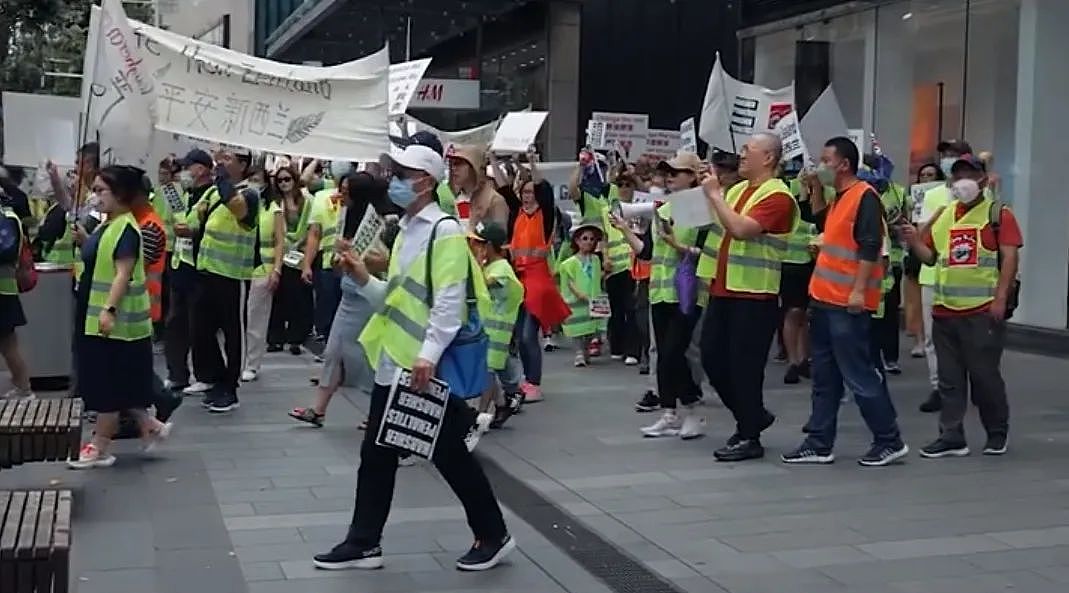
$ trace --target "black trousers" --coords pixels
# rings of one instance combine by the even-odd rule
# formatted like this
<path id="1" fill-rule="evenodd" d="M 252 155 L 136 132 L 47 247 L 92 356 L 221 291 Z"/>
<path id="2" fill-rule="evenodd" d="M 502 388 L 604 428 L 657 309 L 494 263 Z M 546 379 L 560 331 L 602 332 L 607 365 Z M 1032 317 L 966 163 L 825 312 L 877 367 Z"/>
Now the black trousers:
<path id="1" fill-rule="evenodd" d="M 894 282 L 891 291 L 884 295 L 884 314 L 882 319 L 874 320 L 880 337 L 880 350 L 882 354 L 882 360 L 886 362 L 895 362 L 899 361 L 900 335 L 900 314 L 902 267 L 895 266 L 891 268 L 894 278 Z M 881 359 L 877 358 L 877 363 Z"/>
<path id="2" fill-rule="evenodd" d="M 192 340 L 192 315 L 194 297 L 198 284 L 198 274 L 189 265 L 181 264 L 179 269 L 169 271 L 168 291 L 170 296 L 167 310 L 166 321 L 165 355 L 168 371 L 168 378 L 174 385 L 187 385 L 190 381 L 189 358 Z"/>
<path id="3" fill-rule="evenodd" d="M 172 272 L 171 265 L 171 258 L 173 254 L 166 251 L 165 256 L 164 268 L 161 280 L 161 309 L 160 320 L 153 323 L 153 341 L 161 341 L 166 339 L 166 324 L 169 314 L 171 276 Z"/>
<path id="4" fill-rule="evenodd" d="M 298 345 L 303 344 L 311 332 L 313 321 L 313 287 L 302 280 L 300 271 L 289 267 L 283 267 L 279 285 L 274 295 L 267 335 L 267 343 L 275 345 L 287 344 Z"/>
<path id="5" fill-rule="evenodd" d="M 965 444 L 965 437 L 963 423 L 970 398 L 977 407 L 982 425 L 989 436 L 1004 436 L 1008 433 L 1009 411 L 1007 392 L 1000 368 L 1005 342 L 1006 323 L 997 321 L 984 312 L 965 316 L 933 318 L 933 338 L 938 360 L 939 390 L 942 401 L 939 424 L 941 439 L 954 444 Z"/>
<path id="6" fill-rule="evenodd" d="M 610 301 L 611 315 L 608 321 L 607 331 L 611 355 L 632 356 L 638 358 L 639 350 L 637 343 L 636 328 L 636 321 L 633 314 L 634 282 L 628 270 L 612 275 L 605 280 L 605 288 Z"/>
<path id="7" fill-rule="evenodd" d="M 696 307 L 690 315 L 684 315 L 676 303 L 659 303 L 651 305 L 651 312 L 657 352 L 656 375 L 658 390 L 662 408 L 676 409 L 677 401 L 687 406 L 699 400 L 701 392 L 700 387 L 695 384 L 686 357 L 694 328 L 701 316 L 701 308 Z"/>
<path id="8" fill-rule="evenodd" d="M 649 280 L 640 280 L 635 283 L 635 289 L 633 301 L 632 319 L 634 323 L 639 362 L 648 366 L 651 346 L 650 334 L 651 316 L 649 298 Z"/>
<path id="9" fill-rule="evenodd" d="M 192 312 L 193 328 L 193 364 L 199 381 L 213 383 L 224 390 L 236 392 L 243 365 L 244 349 L 246 297 L 248 290 L 248 282 L 224 277 L 212 273 L 200 272 L 194 296 Z M 220 350 L 217 335 L 222 332 L 225 355 Z"/>
<path id="10" fill-rule="evenodd" d="M 711 384 L 736 420 L 736 431 L 744 439 L 759 439 L 761 425 L 768 413 L 763 403 L 763 389 L 764 373 L 770 347 L 780 319 L 780 312 L 777 300 L 759 300 L 712 296 L 701 333 L 702 364 Z"/>
<path id="11" fill-rule="evenodd" d="M 478 461 L 466 448 L 464 438 L 471 424 L 469 407 L 461 401 L 449 400 L 432 460 L 435 466 L 459 499 L 465 510 L 468 523 L 477 541 L 500 541 L 507 533 L 502 513 L 489 482 Z M 380 543 L 392 502 L 398 465 L 398 450 L 375 445 L 375 441 L 385 408 L 389 387 L 376 384 L 372 392 L 368 424 L 361 447 L 355 508 L 346 541 L 359 546 L 376 546 Z"/>

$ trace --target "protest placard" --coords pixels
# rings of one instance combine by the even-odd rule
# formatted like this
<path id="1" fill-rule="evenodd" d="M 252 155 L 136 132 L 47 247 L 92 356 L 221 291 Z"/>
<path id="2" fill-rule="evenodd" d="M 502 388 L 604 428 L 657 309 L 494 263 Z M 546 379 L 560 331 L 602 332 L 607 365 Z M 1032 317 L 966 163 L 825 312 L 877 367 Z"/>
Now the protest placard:
<path id="1" fill-rule="evenodd" d="M 802 139 L 801 131 L 798 119 L 797 112 L 793 112 L 783 117 L 777 125 L 775 130 L 781 139 L 783 155 L 782 157 L 784 161 L 788 161 L 798 157 L 806 156 L 807 152 L 806 147 Z"/>
<path id="2" fill-rule="evenodd" d="M 725 73 L 718 54 L 707 85 L 698 135 L 712 147 L 737 153 L 753 133 L 773 131 L 780 120 L 794 110 L 794 85 L 778 89 L 770 89 L 740 81 Z"/>
<path id="3" fill-rule="evenodd" d="M 641 156 L 655 161 L 668 160 L 674 157 L 681 147 L 681 143 L 680 132 L 676 130 L 660 130 L 652 129 L 648 131 L 646 148 Z"/>
<path id="4" fill-rule="evenodd" d="M 511 112 L 505 116 L 497 130 L 490 148 L 493 152 L 506 153 L 525 153 L 534 142 L 546 119 L 548 112 L 525 111 L 523 112 Z"/>
<path id="5" fill-rule="evenodd" d="M 920 183 L 910 186 L 910 191 L 913 202 L 912 222 L 916 224 L 925 224 L 935 211 L 926 211 L 924 198 L 926 193 L 935 188 L 945 185 L 945 182 L 935 181 L 934 182 Z"/>
<path id="6" fill-rule="evenodd" d="M 401 450 L 426 459 L 432 458 L 449 398 L 448 384 L 432 378 L 424 392 L 418 392 L 411 388 L 411 370 L 398 368 L 388 396 L 383 415 L 375 441 L 377 445 Z"/>
<path id="7" fill-rule="evenodd" d="M 362 256 L 375 242 L 380 237 L 385 226 L 385 219 L 377 213 L 373 206 L 368 205 L 363 217 L 352 239 L 352 249 L 355 254 Z"/>
<path id="8" fill-rule="evenodd" d="M 695 119 L 692 117 L 683 121 L 680 125 L 680 139 L 681 141 L 680 150 L 696 154 L 698 151 Z"/>
<path id="9" fill-rule="evenodd" d="M 596 133 L 600 138 L 600 144 L 591 144 L 592 148 L 603 149 L 620 149 L 627 160 L 634 160 L 645 151 L 648 134 L 648 115 L 599 112 L 594 112 L 591 117 L 591 126 L 604 131 Z"/>
<path id="10" fill-rule="evenodd" d="M 389 116 L 404 114 L 418 89 L 425 73 L 431 62 L 431 58 L 416 60 L 390 65 L 388 75 L 389 85 L 388 90 Z"/>
<path id="11" fill-rule="evenodd" d="M 589 309 L 590 318 L 601 319 L 605 319 L 611 317 L 611 308 L 609 298 L 608 296 L 603 295 L 601 296 L 594 297 L 590 300 Z"/>
<path id="12" fill-rule="evenodd" d="M 714 220 L 714 215 L 710 208 L 704 190 L 700 187 L 687 189 L 679 192 L 674 192 L 668 195 L 668 202 L 672 204 L 671 211 L 674 226 L 678 228 L 691 228 L 704 226 L 709 224 Z"/>
<path id="13" fill-rule="evenodd" d="M 4 149 L 3 160 L 4 164 L 38 168 L 43 162 L 50 160 L 60 167 L 73 167 L 75 158 L 80 105 L 77 98 L 35 94 L 14 93 L 5 91 L 2 96 Z"/>

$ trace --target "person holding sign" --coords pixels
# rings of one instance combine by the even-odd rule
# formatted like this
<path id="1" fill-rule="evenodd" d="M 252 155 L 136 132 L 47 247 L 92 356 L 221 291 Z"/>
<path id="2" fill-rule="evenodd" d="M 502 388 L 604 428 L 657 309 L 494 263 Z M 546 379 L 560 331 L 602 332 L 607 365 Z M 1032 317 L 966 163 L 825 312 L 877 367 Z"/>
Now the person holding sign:
<path id="1" fill-rule="evenodd" d="M 426 392 L 440 359 L 459 332 L 467 315 L 465 297 L 470 274 L 482 275 L 464 240 L 465 234 L 456 220 L 446 216 L 436 202 L 435 188 L 446 172 L 441 156 L 427 146 L 411 145 L 395 156 L 387 156 L 391 171 L 388 193 L 390 200 L 405 211 L 390 259 L 388 277 L 385 281 L 372 277 L 362 259 L 348 251 L 341 253 L 341 265 L 355 282 L 361 294 L 378 309 L 359 337 L 375 373 L 367 428 L 361 448 L 355 509 L 346 539 L 327 553 L 315 555 L 314 566 L 323 569 L 374 569 L 384 565 L 380 544 L 393 497 L 400 450 L 375 443 L 393 385 L 400 374 L 410 375 L 409 387 L 416 392 Z M 470 409 L 462 399 L 448 397 L 431 460 L 462 503 L 475 538 L 474 546 L 455 563 L 459 570 L 478 571 L 495 567 L 517 545 L 509 534 L 493 490 L 477 459 L 467 450 L 464 440 L 471 425 Z M 472 279 L 478 293 L 482 278 Z"/>
<path id="2" fill-rule="evenodd" d="M 563 325 L 564 336 L 574 340 L 577 351 L 574 364 L 577 367 L 587 367 L 590 361 L 589 350 L 590 343 L 598 334 L 600 326 L 605 316 L 595 318 L 593 308 L 594 302 L 602 298 L 602 269 L 600 260 L 595 253 L 595 249 L 604 236 L 601 226 L 601 218 L 583 218 L 571 231 L 572 255 L 561 263 L 558 269 L 560 292 L 572 312 Z"/>

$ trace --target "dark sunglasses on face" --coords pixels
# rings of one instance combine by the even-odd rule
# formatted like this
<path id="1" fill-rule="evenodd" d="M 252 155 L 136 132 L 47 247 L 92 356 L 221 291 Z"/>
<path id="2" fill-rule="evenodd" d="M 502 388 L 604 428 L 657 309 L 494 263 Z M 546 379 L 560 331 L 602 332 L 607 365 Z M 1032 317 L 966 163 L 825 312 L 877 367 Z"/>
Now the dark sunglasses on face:
<path id="1" fill-rule="evenodd" d="M 289 177 L 277 177 L 276 180 L 279 183 L 286 183 L 293 182 L 293 178 Z"/>

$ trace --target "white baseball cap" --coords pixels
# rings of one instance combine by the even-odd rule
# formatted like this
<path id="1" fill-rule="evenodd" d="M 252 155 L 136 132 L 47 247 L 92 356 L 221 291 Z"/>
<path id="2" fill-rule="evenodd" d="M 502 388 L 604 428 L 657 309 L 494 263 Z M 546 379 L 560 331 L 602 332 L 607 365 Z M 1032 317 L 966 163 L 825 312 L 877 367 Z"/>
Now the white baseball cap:
<path id="1" fill-rule="evenodd" d="M 423 171 L 430 175 L 437 181 L 441 181 L 445 176 L 446 167 L 442 156 L 432 149 L 422 145 L 410 145 L 402 150 L 392 150 L 388 153 L 384 153 L 383 157 L 392 166 L 415 170 Z"/>

